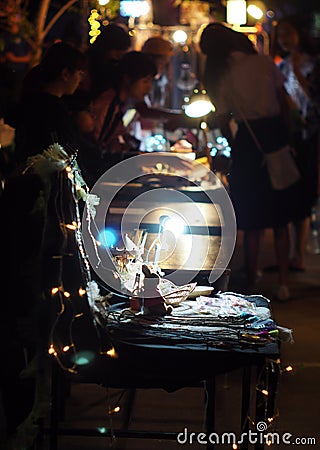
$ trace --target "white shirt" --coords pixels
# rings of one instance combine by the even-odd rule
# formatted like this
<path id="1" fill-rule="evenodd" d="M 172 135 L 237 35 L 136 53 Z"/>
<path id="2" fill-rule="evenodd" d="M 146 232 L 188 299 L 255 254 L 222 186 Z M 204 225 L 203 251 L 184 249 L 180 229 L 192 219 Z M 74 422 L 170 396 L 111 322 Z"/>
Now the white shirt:
<path id="1" fill-rule="evenodd" d="M 277 90 L 283 86 L 285 78 L 269 56 L 257 54 L 247 54 L 240 52 L 233 52 L 230 57 L 229 71 L 223 76 L 220 82 L 219 91 L 217 98 L 213 100 L 217 109 L 217 114 L 233 113 L 234 117 L 237 122 L 242 122 L 240 109 L 247 120 L 251 120 L 277 116 L 280 112 L 280 105 L 277 93 Z"/>
<path id="2" fill-rule="evenodd" d="M 298 109 L 304 118 L 308 117 L 307 116 L 310 103 L 310 99 L 305 91 L 301 86 L 295 75 L 290 59 L 284 59 L 279 65 L 279 68 L 285 77 L 285 88 L 287 92 L 290 96 Z M 302 75 L 306 78 L 312 73 L 314 69 L 315 61 L 312 57 L 306 54 L 302 54 L 300 66 L 300 70 Z"/>

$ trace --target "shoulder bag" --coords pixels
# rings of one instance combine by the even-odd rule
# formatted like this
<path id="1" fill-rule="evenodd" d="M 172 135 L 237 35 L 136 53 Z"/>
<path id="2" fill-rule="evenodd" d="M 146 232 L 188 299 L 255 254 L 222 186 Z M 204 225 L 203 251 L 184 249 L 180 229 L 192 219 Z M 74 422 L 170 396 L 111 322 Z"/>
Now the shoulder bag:
<path id="1" fill-rule="evenodd" d="M 266 164 L 272 188 L 276 190 L 283 190 L 288 188 L 297 182 L 298 182 L 301 177 L 300 173 L 293 156 L 294 149 L 288 144 L 273 152 L 269 153 L 265 153 L 261 145 L 248 121 L 244 116 L 240 109 L 240 114 L 258 150 L 263 156 L 263 163 Z"/>

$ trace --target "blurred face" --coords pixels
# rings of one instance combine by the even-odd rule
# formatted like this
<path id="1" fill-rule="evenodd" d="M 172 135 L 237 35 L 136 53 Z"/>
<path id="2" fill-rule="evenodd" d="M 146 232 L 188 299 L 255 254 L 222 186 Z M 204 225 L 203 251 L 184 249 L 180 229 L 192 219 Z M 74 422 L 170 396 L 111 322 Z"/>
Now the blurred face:
<path id="1" fill-rule="evenodd" d="M 152 82 L 153 76 L 149 75 L 147 76 L 139 79 L 133 83 L 130 87 L 130 97 L 137 101 L 141 102 L 144 101 L 144 97 L 150 92 L 152 86 Z"/>
<path id="2" fill-rule="evenodd" d="M 123 57 L 126 52 L 127 54 L 127 50 L 110 49 L 108 53 L 106 55 L 106 60 L 114 60 L 118 61 Z"/>
<path id="3" fill-rule="evenodd" d="M 280 46 L 283 50 L 287 52 L 291 52 L 299 47 L 299 35 L 295 28 L 291 25 L 287 23 L 281 23 L 278 27 L 277 33 L 278 35 L 278 42 Z"/>
<path id="4" fill-rule="evenodd" d="M 63 77 L 64 81 L 65 89 L 64 95 L 71 95 L 75 92 L 79 85 L 84 73 L 82 70 L 74 70 L 65 69 L 64 72 Z"/>

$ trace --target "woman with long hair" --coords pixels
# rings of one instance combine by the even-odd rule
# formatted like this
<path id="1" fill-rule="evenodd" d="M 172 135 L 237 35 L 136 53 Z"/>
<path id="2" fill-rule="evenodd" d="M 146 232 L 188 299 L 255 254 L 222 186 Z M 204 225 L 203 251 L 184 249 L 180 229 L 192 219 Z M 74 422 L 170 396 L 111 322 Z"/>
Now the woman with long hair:
<path id="1" fill-rule="evenodd" d="M 263 156 L 257 145 L 256 140 L 260 143 L 264 153 L 270 153 L 286 145 L 289 140 L 285 123 L 283 77 L 269 57 L 258 54 L 250 40 L 243 34 L 232 30 L 220 24 L 208 24 L 201 35 L 200 48 L 207 57 L 204 75 L 204 84 L 216 107 L 222 130 L 232 143 L 232 167 L 229 179 L 231 196 L 235 209 L 239 229 L 244 231 L 244 242 L 245 264 L 248 292 L 252 291 L 257 278 L 259 249 L 263 230 L 267 228 L 274 228 L 275 245 L 279 266 L 279 285 L 276 296 L 281 299 L 289 298 L 288 279 L 288 251 L 289 241 L 287 225 L 292 216 L 294 208 L 293 187 L 282 191 L 277 191 L 272 188 Z M 230 125 L 231 118 L 236 126 L 236 132 L 231 134 Z"/>
<path id="2" fill-rule="evenodd" d="M 54 143 L 59 143 L 68 151 L 74 152 L 78 146 L 78 139 L 75 126 L 70 113 L 62 97 L 74 94 L 80 82 L 86 65 L 86 59 L 83 53 L 77 49 L 63 42 L 58 42 L 48 48 L 39 64 L 29 71 L 24 81 L 21 98 L 10 121 L 12 125 L 16 130 L 15 147 L 15 155 L 18 162 L 24 162 L 27 157 L 40 153 Z"/>

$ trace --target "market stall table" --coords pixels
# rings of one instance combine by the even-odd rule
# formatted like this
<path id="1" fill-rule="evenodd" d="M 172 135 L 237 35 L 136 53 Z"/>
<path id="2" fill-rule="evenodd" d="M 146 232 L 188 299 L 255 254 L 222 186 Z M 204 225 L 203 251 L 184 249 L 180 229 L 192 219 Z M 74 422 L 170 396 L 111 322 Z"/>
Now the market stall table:
<path id="1" fill-rule="evenodd" d="M 251 374 L 252 368 L 256 368 L 256 384 L 262 389 L 256 389 L 255 423 L 264 421 L 273 416 L 274 399 L 278 372 L 276 361 L 279 357 L 278 327 L 271 318 L 268 300 L 260 295 L 247 297 L 231 293 L 224 293 L 209 297 L 201 297 L 196 300 L 188 300 L 178 305 L 169 316 L 157 317 L 138 314 L 129 309 L 127 303 L 119 303 L 107 308 L 104 304 L 97 304 L 94 313 L 98 325 L 105 350 L 92 367 L 79 367 L 78 376 L 80 381 L 97 383 L 107 387 L 135 389 L 140 388 L 163 388 L 170 392 L 183 387 L 204 386 L 206 390 L 206 437 L 215 432 L 215 376 L 238 369 L 242 369 L 241 429 L 243 441 L 238 447 L 244 449 L 249 448 L 249 428 L 248 413 L 252 397 L 252 385 Z M 134 430 L 112 430 L 113 435 L 117 437 L 127 437 L 176 439 L 178 433 L 142 432 Z M 73 430 L 59 429 L 56 421 L 52 429 L 54 442 L 58 434 L 73 434 Z M 262 433 L 255 444 L 255 449 L 262 449 L 265 444 Z M 106 351 L 112 347 L 116 350 L 117 358 L 106 357 Z M 207 448 L 214 449 L 214 438 L 208 439 Z M 220 302 L 224 308 L 229 307 L 223 315 L 221 308 L 216 308 Z M 229 311 L 236 304 L 233 316 Z M 267 399 L 263 392 L 268 391 Z M 53 409 L 58 406 L 54 402 Z"/>

